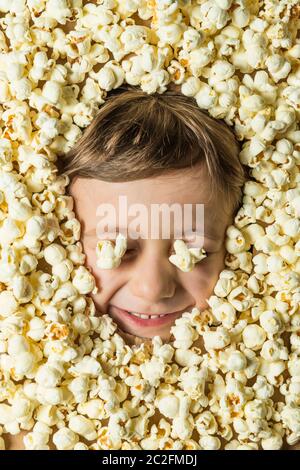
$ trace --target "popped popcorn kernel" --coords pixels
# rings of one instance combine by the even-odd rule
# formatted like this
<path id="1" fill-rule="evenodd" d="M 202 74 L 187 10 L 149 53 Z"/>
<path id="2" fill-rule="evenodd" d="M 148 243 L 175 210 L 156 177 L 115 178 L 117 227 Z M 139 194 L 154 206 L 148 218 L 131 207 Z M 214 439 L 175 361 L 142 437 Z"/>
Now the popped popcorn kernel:
<path id="1" fill-rule="evenodd" d="M 297 0 L 269 0 L 255 3 L 226 0 L 188 1 L 129 1 L 105 0 L 92 3 L 74 0 L 1 1 L 0 68 L 1 143 L 0 154 L 0 451 L 6 448 L 5 434 L 16 435 L 26 430 L 23 440 L 25 450 L 49 450 L 51 441 L 57 450 L 156 450 L 280 450 L 285 444 L 293 446 L 300 441 L 300 316 L 299 312 L 300 248 L 300 217 L 299 40 L 299 6 Z M 96 308 L 88 294 L 97 292 L 96 280 L 84 264 L 86 259 L 80 240 L 80 224 L 75 215 L 72 198 L 65 194 L 69 177 L 58 176 L 55 162 L 74 146 L 111 91 L 119 88 L 124 83 L 139 87 L 147 94 L 163 93 L 174 84 L 212 117 L 223 120 L 232 127 L 242 146 L 239 159 L 249 170 L 249 179 L 244 185 L 241 203 L 232 224 L 227 227 L 225 268 L 220 273 L 205 311 L 194 308 L 177 319 L 171 330 L 170 344 L 164 344 L 158 335 L 149 344 L 128 346 L 118 333 L 117 325 L 109 315 L 96 315 Z M 175 240 L 170 263 L 186 274 L 209 263 L 209 253 L 198 247 L 189 248 L 183 240 Z M 101 269 L 118 269 L 127 250 L 127 238 L 120 233 L 115 240 L 100 240 L 96 245 L 97 266 Z"/>

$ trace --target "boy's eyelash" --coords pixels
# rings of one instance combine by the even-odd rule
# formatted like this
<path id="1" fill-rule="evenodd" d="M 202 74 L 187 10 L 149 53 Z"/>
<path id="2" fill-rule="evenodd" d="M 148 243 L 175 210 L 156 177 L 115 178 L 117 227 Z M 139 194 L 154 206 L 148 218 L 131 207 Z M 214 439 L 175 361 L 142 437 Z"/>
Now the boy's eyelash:
<path id="1" fill-rule="evenodd" d="M 132 256 L 139 251 L 138 248 L 134 247 L 128 247 L 122 258 L 122 259 L 127 260 Z M 170 255 L 173 254 L 175 254 L 175 249 L 174 251 L 173 245 L 170 250 Z M 209 256 L 213 254 L 213 252 L 208 252 L 210 251 L 205 250 L 207 256 Z M 195 246 L 191 245 L 193 246 L 188 246 L 188 248 L 192 248 Z"/>
<path id="2" fill-rule="evenodd" d="M 124 252 L 123 258 L 127 256 L 126 255 L 134 254 L 132 253 L 139 251 L 135 248 L 128 248 L 125 253 Z"/>
<path id="3" fill-rule="evenodd" d="M 139 251 L 135 248 L 128 248 L 125 253 L 124 256 L 128 253 L 128 254 Z M 207 255 L 208 256 L 214 253 L 211 252 L 208 252 L 206 249 L 205 251 Z M 175 253 L 176 252 L 172 249 L 171 251 Z"/>

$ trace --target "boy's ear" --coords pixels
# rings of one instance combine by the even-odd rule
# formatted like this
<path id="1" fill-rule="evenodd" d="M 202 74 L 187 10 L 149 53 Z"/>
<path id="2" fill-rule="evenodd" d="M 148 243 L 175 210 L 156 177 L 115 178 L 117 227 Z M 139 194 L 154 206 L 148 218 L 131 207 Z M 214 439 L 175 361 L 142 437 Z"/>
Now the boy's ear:
<path id="1" fill-rule="evenodd" d="M 78 177 L 76 174 L 74 177 L 70 178 L 70 181 L 68 186 L 68 190 L 69 192 L 73 189 L 74 185 L 78 178 Z"/>

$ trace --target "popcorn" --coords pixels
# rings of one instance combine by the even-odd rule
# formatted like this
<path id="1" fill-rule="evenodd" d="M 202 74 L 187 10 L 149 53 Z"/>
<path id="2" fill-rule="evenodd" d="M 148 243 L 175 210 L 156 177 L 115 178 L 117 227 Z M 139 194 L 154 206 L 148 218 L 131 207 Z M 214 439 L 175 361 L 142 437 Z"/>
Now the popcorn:
<path id="1" fill-rule="evenodd" d="M 87 418 L 83 416 L 79 415 L 75 416 L 70 417 L 69 425 L 70 429 L 74 432 L 82 436 L 86 439 L 88 440 L 92 440 L 96 439 L 97 435 L 93 422 Z"/>
<path id="2" fill-rule="evenodd" d="M 19 335 L 12 335 L 8 340 L 7 348 L 8 354 L 12 355 L 13 356 L 18 356 L 19 354 L 29 352 L 29 344 L 28 342 L 23 336 Z"/>
<path id="3" fill-rule="evenodd" d="M 289 405 L 285 405 L 282 410 L 281 413 L 283 424 L 286 427 L 291 431 L 298 434 L 299 436 L 300 424 L 300 418 L 299 409 L 297 406 Z"/>
<path id="4" fill-rule="evenodd" d="M 238 312 L 242 312 L 249 309 L 251 307 L 252 299 L 252 295 L 250 291 L 245 287 L 239 286 L 232 290 L 228 296 L 229 301 Z"/>
<path id="5" fill-rule="evenodd" d="M 24 376 L 29 377 L 32 373 L 36 366 L 36 356 L 30 352 L 22 352 L 16 357 L 15 358 L 15 362 L 14 366 L 15 374 L 22 377 Z"/>
<path id="6" fill-rule="evenodd" d="M 75 401 L 78 403 L 85 402 L 87 397 L 89 380 L 87 376 L 81 376 L 74 378 L 68 385 L 68 389 L 71 391 L 74 396 Z"/>
<path id="7" fill-rule="evenodd" d="M 242 2 L 233 9 L 231 0 L 211 0 L 189 5 L 169 1 L 149 3 L 103 1 L 98 4 L 61 0 L 29 0 L 6 5 L 0 1 L 2 31 L 0 35 L 0 103 L 2 107 L 2 140 L 0 146 L 0 231 L 1 253 L 0 294 L 0 432 L 16 434 L 25 429 L 24 448 L 48 450 L 51 437 L 56 448 L 64 450 L 135 449 L 191 449 L 278 450 L 286 443 L 293 446 L 299 439 L 300 316 L 298 312 L 299 300 L 300 248 L 299 239 L 300 192 L 299 188 L 300 136 L 297 111 L 299 107 L 299 74 L 295 63 L 300 57 L 297 41 L 296 2 L 267 2 L 251 11 Z M 181 93 L 194 99 L 196 104 L 215 118 L 225 120 L 243 143 L 239 158 L 251 171 L 251 181 L 245 182 L 242 204 L 226 233 L 226 268 L 219 275 L 206 312 L 186 312 L 173 324 L 171 344 L 163 344 L 157 335 L 148 346 L 129 347 L 118 334 L 116 325 L 108 315 L 96 316 L 96 308 L 88 294 L 97 292 L 96 282 L 86 266 L 80 238 L 80 225 L 75 217 L 71 198 L 65 195 L 68 180 L 53 173 L 56 156 L 70 149 L 96 114 L 109 92 L 126 81 L 148 93 L 164 93 L 171 81 L 181 86 Z M 103 240 L 97 246 L 98 266 L 107 269 L 119 266 L 127 247 L 127 239 L 120 234 L 116 241 Z M 182 240 L 176 240 L 170 261 L 184 272 L 189 272 L 208 255 L 203 248 L 188 248 Z M 166 419 L 157 420 L 149 427 L 149 420 L 158 410 Z M 194 429 L 199 433 L 198 443 L 192 436 Z M 0 449 L 6 446 L 0 436 Z"/>
<path id="8" fill-rule="evenodd" d="M 216 433 L 218 428 L 217 422 L 213 414 L 209 411 L 204 411 L 206 412 L 201 413 L 196 417 L 195 424 L 198 432 L 200 436 L 204 436 L 209 437 L 206 435 L 211 435 Z"/>
<path id="9" fill-rule="evenodd" d="M 274 361 L 281 359 L 286 360 L 288 359 L 288 352 L 287 348 L 283 345 L 281 341 L 267 340 L 263 345 L 261 352 L 261 356 L 266 360 L 271 362 Z"/>
<path id="10" fill-rule="evenodd" d="M 72 280 L 73 285 L 74 285 L 80 294 L 88 294 L 89 292 L 93 292 L 95 288 L 95 280 L 91 273 L 83 266 L 80 266 L 75 270 L 75 274 Z"/>
<path id="11" fill-rule="evenodd" d="M 37 372 L 36 377 L 36 382 L 42 386 L 46 388 L 56 387 L 59 383 L 61 378 L 61 374 L 59 370 L 56 368 L 52 366 L 45 364 L 40 366 Z"/>
<path id="12" fill-rule="evenodd" d="M 15 277 L 12 283 L 12 287 L 15 298 L 20 302 L 18 303 L 24 303 L 28 302 L 32 299 L 33 295 L 33 289 L 27 277 L 23 276 L 19 276 Z"/>
<path id="13" fill-rule="evenodd" d="M 282 438 L 280 434 L 275 432 L 272 432 L 272 434 L 270 437 L 263 439 L 262 439 L 261 443 L 263 450 L 280 450 L 283 444 L 283 442 Z"/>
<path id="14" fill-rule="evenodd" d="M 3 317 L 9 317 L 17 310 L 18 304 L 18 303 L 14 296 L 12 292 L 7 290 L 3 290 L 0 294 L 0 315 Z"/>
<path id="15" fill-rule="evenodd" d="M 66 257 L 66 252 L 63 246 L 53 243 L 45 248 L 44 253 L 44 257 L 47 263 L 53 266 L 63 261 Z"/>
<path id="16" fill-rule="evenodd" d="M 201 445 L 202 450 L 216 450 L 220 449 L 221 445 L 221 443 L 220 439 L 214 436 L 201 436 L 199 441 L 200 447 Z"/>
<path id="17" fill-rule="evenodd" d="M 200 89 L 195 96 L 196 101 L 198 106 L 204 109 L 209 109 L 215 106 L 217 102 L 218 96 L 215 90 L 208 85 L 209 84 L 202 83 L 200 87 Z"/>
<path id="18" fill-rule="evenodd" d="M 109 240 L 99 241 L 96 246 L 97 266 L 102 269 L 110 269 L 118 267 L 120 265 L 122 257 L 125 253 L 127 248 L 127 239 L 123 234 L 119 233 L 116 239 L 115 244 Z"/>
<path id="19" fill-rule="evenodd" d="M 183 240 L 175 240 L 174 245 L 175 253 L 177 254 L 169 256 L 169 261 L 184 272 L 188 272 L 194 269 L 196 263 L 197 263 L 203 259 L 207 256 L 205 250 L 202 248 L 188 248 Z"/>
<path id="20" fill-rule="evenodd" d="M 192 366 L 187 372 L 183 369 L 180 375 L 179 379 L 180 383 L 180 387 L 193 399 L 198 401 L 201 406 L 206 406 L 208 401 L 205 395 L 205 383 L 208 377 L 207 371 L 205 368 L 198 370 L 196 366 Z"/>
<path id="21" fill-rule="evenodd" d="M 0 403 L 0 424 L 2 425 L 6 425 L 14 421 L 14 415 L 13 417 L 11 406 L 2 403 L 1 405 Z"/>
<path id="22" fill-rule="evenodd" d="M 58 450 L 71 450 L 79 440 L 79 438 L 77 434 L 76 434 L 70 429 L 66 427 L 63 427 L 53 434 L 53 441 L 55 445 Z"/>
<path id="23" fill-rule="evenodd" d="M 229 226 L 227 229 L 226 233 L 227 237 L 226 244 L 225 243 L 226 248 L 229 253 L 234 254 L 241 253 L 242 251 L 246 251 L 250 247 L 246 242 L 245 238 L 239 230 L 233 226 Z"/>
<path id="24" fill-rule="evenodd" d="M 246 368 L 247 364 L 247 360 L 244 354 L 243 354 L 239 351 L 233 351 L 233 352 L 229 354 L 229 356 L 227 360 L 227 366 L 228 370 L 233 371 L 242 371 Z"/>
<path id="25" fill-rule="evenodd" d="M 141 364 L 140 369 L 141 374 L 144 379 L 148 381 L 151 386 L 157 387 L 159 384 L 161 378 L 163 377 L 165 368 L 163 363 L 158 359 L 153 358 L 152 360 Z"/>
<path id="26" fill-rule="evenodd" d="M 88 418 L 93 419 L 104 419 L 107 417 L 107 413 L 104 407 L 104 405 L 103 400 L 97 399 L 93 399 L 86 402 L 84 399 L 79 401 L 78 411 L 82 414 L 84 414 L 88 416 Z M 88 386 L 87 388 L 87 384 L 85 388 L 85 393 L 86 393 Z M 73 380 L 74 383 L 74 381 L 80 379 L 78 378 Z M 81 401 L 86 403 L 80 403 Z"/>
<path id="27" fill-rule="evenodd" d="M 247 325 L 242 334 L 243 338 L 243 341 L 247 348 L 249 348 L 255 351 L 260 349 L 265 341 L 267 336 L 265 330 L 258 325 L 257 324 L 253 324 L 251 325 Z"/>
<path id="28" fill-rule="evenodd" d="M 179 410 L 179 399 L 177 396 L 173 395 L 171 396 L 164 396 L 158 399 L 157 402 L 157 406 L 162 415 L 163 415 L 171 419 L 173 419 L 178 414 Z"/>
<path id="29" fill-rule="evenodd" d="M 56 276 L 62 281 L 60 282 L 65 282 L 69 280 L 73 269 L 74 265 L 71 260 L 67 259 L 65 261 L 64 259 L 61 263 L 55 264 L 52 268 L 52 273 Z"/>
<path id="30" fill-rule="evenodd" d="M 270 310 L 262 313 L 259 318 L 261 326 L 265 330 L 267 334 L 273 335 L 279 332 L 282 326 L 282 322 L 279 315 L 275 312 Z"/>
<path id="31" fill-rule="evenodd" d="M 277 385 L 277 386 L 282 384 L 283 377 L 281 375 L 285 369 L 286 368 L 285 363 L 284 361 L 274 361 L 270 362 L 263 359 L 260 360 L 259 374 L 264 376 L 267 378 L 268 382 L 272 384 L 273 385 Z"/>
<path id="32" fill-rule="evenodd" d="M 176 321 L 175 322 L 175 326 L 171 327 L 171 332 L 174 336 L 175 337 L 174 346 L 176 348 L 189 349 L 190 347 L 197 338 L 198 336 L 197 332 L 194 330 L 192 328 L 189 324 Z"/>
<path id="33" fill-rule="evenodd" d="M 208 331 L 203 333 L 203 337 L 206 350 L 217 349 L 222 349 L 229 345 L 230 343 L 230 336 L 228 330 L 222 327 L 218 327 L 215 331 Z"/>
<path id="34" fill-rule="evenodd" d="M 48 443 L 50 434 L 51 434 L 51 430 L 49 426 L 44 423 L 38 422 L 33 426 L 33 431 L 29 439 L 29 443 L 31 444 L 31 441 L 35 446 L 35 444 L 40 445 L 45 445 Z"/>
<path id="35" fill-rule="evenodd" d="M 77 362 L 75 366 L 70 367 L 69 371 L 75 375 L 88 375 L 96 377 L 98 376 L 102 369 L 100 364 L 97 360 L 90 356 L 85 356 L 78 362 Z"/>
<path id="36" fill-rule="evenodd" d="M 78 443 L 77 442 L 73 448 L 73 450 L 89 450 L 89 448 L 86 444 L 79 442 Z"/>

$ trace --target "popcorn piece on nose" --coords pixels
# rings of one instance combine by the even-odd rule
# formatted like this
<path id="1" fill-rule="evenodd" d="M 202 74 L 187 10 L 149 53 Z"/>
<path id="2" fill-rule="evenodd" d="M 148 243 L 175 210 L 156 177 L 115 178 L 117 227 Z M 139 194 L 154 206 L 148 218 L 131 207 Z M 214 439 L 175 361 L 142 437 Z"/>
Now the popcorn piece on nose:
<path id="1" fill-rule="evenodd" d="M 125 253 L 127 248 L 127 238 L 123 234 L 119 233 L 117 237 L 115 242 L 108 240 L 99 240 L 96 246 L 97 266 L 102 269 L 112 269 L 117 267 L 120 265 L 122 257 Z"/>
<path id="2" fill-rule="evenodd" d="M 188 248 L 186 244 L 183 240 L 175 240 L 174 245 L 175 253 L 177 254 L 169 256 L 169 261 L 180 269 L 184 272 L 189 272 L 193 270 L 196 264 L 207 256 L 206 251 L 202 248 Z"/>

